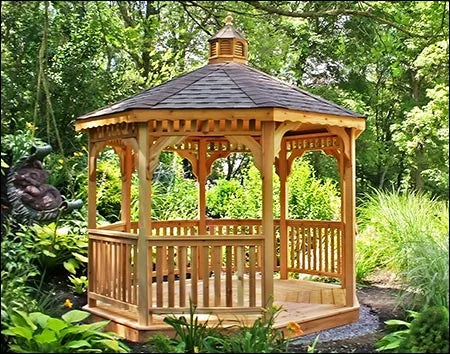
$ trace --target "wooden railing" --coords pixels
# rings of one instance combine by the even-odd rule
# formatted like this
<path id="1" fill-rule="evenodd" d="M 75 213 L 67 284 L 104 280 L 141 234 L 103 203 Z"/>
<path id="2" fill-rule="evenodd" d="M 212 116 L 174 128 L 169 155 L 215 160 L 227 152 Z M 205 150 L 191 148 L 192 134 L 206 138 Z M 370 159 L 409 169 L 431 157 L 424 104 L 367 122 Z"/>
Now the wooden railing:
<path id="1" fill-rule="evenodd" d="M 149 277 L 148 281 L 150 298 L 149 302 L 150 312 L 159 313 L 186 311 L 190 298 L 200 311 L 229 308 L 255 310 L 262 305 L 262 299 L 257 295 L 262 293 L 258 273 L 262 268 L 264 258 L 261 220 L 221 220 L 207 220 L 206 225 L 207 235 L 198 235 L 198 220 L 182 221 L 162 221 L 152 222 L 152 234 L 147 237 L 148 251 Z M 138 222 L 131 223 L 131 233 L 123 232 L 126 226 L 121 221 L 98 229 L 89 229 L 89 297 L 133 311 L 137 310 L 137 241 Z M 332 221 L 287 220 L 287 272 L 342 278 L 343 223 Z M 274 270 L 280 270 L 280 246 L 279 219 L 274 222 L 275 229 Z"/>
<path id="2" fill-rule="evenodd" d="M 98 300 L 130 310 L 136 310 L 137 306 L 137 268 L 135 263 L 136 257 L 137 235 L 121 232 L 109 230 L 91 230 L 89 232 L 89 251 L 90 255 L 89 264 L 89 298 Z"/>
<path id="3" fill-rule="evenodd" d="M 293 220 L 287 220 L 287 227 L 288 251 L 288 271 L 292 272 L 342 278 L 342 243 L 343 227 L 341 222 L 331 221 Z"/>
<path id="4" fill-rule="evenodd" d="M 257 259 L 256 254 L 262 251 L 263 236 L 223 235 L 219 237 L 207 236 L 164 236 L 156 238 L 148 238 L 149 252 L 154 260 L 154 270 L 153 274 L 156 278 L 156 285 L 151 291 L 151 301 L 153 305 L 150 311 L 154 313 L 182 311 L 186 311 L 189 304 L 189 299 L 201 309 L 206 308 L 214 309 L 229 307 L 243 307 L 250 309 L 261 306 L 262 300 L 257 298 L 256 279 Z M 198 264 L 200 252 L 202 256 L 202 264 Z M 214 291 L 209 287 L 213 284 Z M 167 276 L 164 275 L 167 268 Z"/>

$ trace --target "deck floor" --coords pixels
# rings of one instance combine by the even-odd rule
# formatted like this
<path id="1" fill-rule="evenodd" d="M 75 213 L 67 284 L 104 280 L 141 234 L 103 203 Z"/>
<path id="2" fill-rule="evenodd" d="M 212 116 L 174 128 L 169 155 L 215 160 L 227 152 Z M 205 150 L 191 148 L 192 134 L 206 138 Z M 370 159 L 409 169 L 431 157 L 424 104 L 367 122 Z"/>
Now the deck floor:
<path id="1" fill-rule="evenodd" d="M 283 309 L 276 318 L 275 327 L 285 329 L 289 322 L 299 322 L 305 334 L 318 330 L 329 328 L 357 320 L 359 304 L 351 308 L 344 306 L 345 292 L 338 285 L 294 279 L 286 280 L 274 279 L 274 304 L 279 306 Z M 170 332 L 170 327 L 162 321 L 167 314 L 153 314 L 151 325 L 143 327 L 137 324 L 136 314 L 99 301 L 94 309 L 87 306 L 86 309 L 95 315 L 112 320 L 122 325 L 137 329 L 137 331 L 145 331 L 149 335 L 159 332 Z M 227 311 L 217 316 L 198 313 L 198 321 L 206 321 L 213 326 L 220 319 L 224 327 L 245 323 L 250 324 L 261 315 L 257 312 L 248 314 Z M 210 306 L 214 306 L 213 298 L 214 292 L 213 278 L 210 282 Z M 248 306 L 248 286 L 244 285 L 244 306 Z M 202 287 L 198 286 L 198 293 L 199 306 L 202 306 Z M 233 287 L 233 306 L 237 306 L 236 297 L 236 289 Z M 175 290 L 175 301 L 178 301 L 178 288 L 176 283 Z M 258 306 L 262 295 L 257 290 Z M 126 332 L 120 334 L 132 340 Z M 261 289 L 258 284 L 261 279 L 257 279 L 257 289 Z M 155 284 L 153 284 L 153 295 L 156 291 Z M 189 280 L 185 282 L 190 288 Z M 164 288 L 165 296 L 168 289 Z M 117 332 L 117 328 L 111 327 Z"/>

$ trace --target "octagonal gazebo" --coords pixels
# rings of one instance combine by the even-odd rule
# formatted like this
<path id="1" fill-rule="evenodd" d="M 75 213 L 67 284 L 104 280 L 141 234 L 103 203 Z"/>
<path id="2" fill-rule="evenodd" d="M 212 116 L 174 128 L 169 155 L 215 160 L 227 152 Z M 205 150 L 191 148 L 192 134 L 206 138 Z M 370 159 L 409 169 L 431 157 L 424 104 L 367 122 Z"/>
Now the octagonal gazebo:
<path id="1" fill-rule="evenodd" d="M 210 55 L 208 65 L 131 97 L 78 118 L 75 127 L 89 135 L 89 165 L 88 222 L 89 230 L 88 303 L 85 308 L 96 316 L 111 320 L 110 328 L 133 342 L 145 340 L 150 334 L 170 329 L 163 321 L 164 315 L 188 312 L 190 299 L 198 307 L 196 312 L 224 320 L 237 318 L 252 321 L 262 309 L 273 301 L 288 310 L 277 318 L 276 327 L 285 329 L 290 320 L 299 323 L 305 333 L 345 324 L 358 319 L 359 307 L 355 294 L 354 240 L 355 232 L 355 140 L 365 128 L 365 120 L 361 115 L 287 84 L 247 65 L 247 41 L 233 26 L 229 15 L 226 26 L 210 39 Z M 306 152 L 319 150 L 337 158 L 341 180 L 341 221 L 291 220 L 287 219 L 287 197 L 286 184 L 293 161 Z M 262 178 L 263 211 L 261 220 L 206 219 L 206 181 L 214 161 L 235 152 L 250 152 Z M 199 186 L 198 220 L 151 221 L 151 179 L 162 150 L 173 151 L 190 161 Z M 106 146 L 112 146 L 119 156 L 122 179 L 122 198 L 121 221 L 101 228 L 96 224 L 96 162 L 98 154 Z M 130 219 L 131 176 L 135 169 L 139 175 L 139 221 Z M 273 166 L 280 179 L 280 220 L 273 219 Z M 341 285 L 300 280 L 297 274 L 308 274 L 340 279 Z"/>

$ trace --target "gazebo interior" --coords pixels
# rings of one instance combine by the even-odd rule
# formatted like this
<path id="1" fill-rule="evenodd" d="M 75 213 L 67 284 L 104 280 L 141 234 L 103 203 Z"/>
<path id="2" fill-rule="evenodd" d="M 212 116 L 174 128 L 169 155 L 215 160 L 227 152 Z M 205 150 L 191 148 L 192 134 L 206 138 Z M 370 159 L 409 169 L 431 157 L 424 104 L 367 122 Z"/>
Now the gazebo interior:
<path id="1" fill-rule="evenodd" d="M 89 180 L 88 195 L 89 255 L 88 272 L 89 282 L 87 310 L 97 317 L 111 320 L 110 328 L 129 340 L 141 341 L 158 332 L 171 332 L 171 328 L 163 321 L 164 315 L 189 313 L 190 300 L 195 305 L 200 320 L 223 320 L 224 325 L 235 324 L 236 318 L 250 323 L 261 313 L 261 309 L 274 303 L 286 309 L 276 320 L 275 327 L 285 330 L 289 322 L 298 322 L 305 334 L 353 322 L 359 319 L 359 306 L 355 293 L 354 239 L 355 235 L 355 140 L 366 126 L 362 116 L 269 76 L 247 65 L 247 41 L 233 26 L 228 16 L 226 26 L 210 39 L 210 56 L 208 65 L 124 100 L 78 118 L 75 129 L 87 132 L 89 140 Z M 294 160 L 309 151 L 321 151 L 336 158 L 340 175 L 341 221 L 293 220 L 287 218 L 287 180 Z M 262 181 L 262 219 L 211 219 L 206 217 L 206 182 L 214 161 L 235 152 L 252 154 L 254 163 L 260 172 Z M 197 220 L 151 220 L 151 180 L 162 151 L 171 151 L 190 161 L 199 186 Z M 98 226 L 96 218 L 96 167 L 98 155 L 106 146 L 112 146 L 119 156 L 122 179 L 121 221 L 105 226 Z M 138 173 L 139 185 L 139 220 L 130 220 L 131 178 L 134 170 Z M 273 173 L 280 177 L 280 219 L 275 219 L 273 213 Z M 299 274 L 315 275 L 340 280 L 339 284 L 304 280 Z"/>

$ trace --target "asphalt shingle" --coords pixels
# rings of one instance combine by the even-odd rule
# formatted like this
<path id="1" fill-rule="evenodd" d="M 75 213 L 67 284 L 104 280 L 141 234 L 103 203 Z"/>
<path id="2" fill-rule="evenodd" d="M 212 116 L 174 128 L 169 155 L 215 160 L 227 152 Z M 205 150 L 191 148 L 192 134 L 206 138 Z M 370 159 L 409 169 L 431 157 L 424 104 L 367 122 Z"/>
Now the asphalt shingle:
<path id="1" fill-rule="evenodd" d="M 113 104 L 82 116 L 78 118 L 79 120 L 107 115 L 122 112 L 133 109 L 192 109 L 215 108 L 219 109 L 238 108 L 280 108 L 353 117 L 364 117 L 359 114 L 296 87 L 292 86 L 247 65 L 233 62 L 210 64 L 174 79 Z"/>

